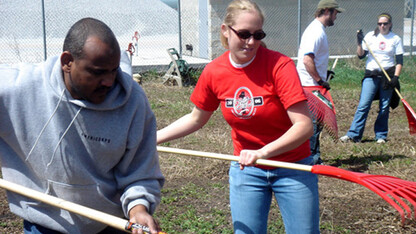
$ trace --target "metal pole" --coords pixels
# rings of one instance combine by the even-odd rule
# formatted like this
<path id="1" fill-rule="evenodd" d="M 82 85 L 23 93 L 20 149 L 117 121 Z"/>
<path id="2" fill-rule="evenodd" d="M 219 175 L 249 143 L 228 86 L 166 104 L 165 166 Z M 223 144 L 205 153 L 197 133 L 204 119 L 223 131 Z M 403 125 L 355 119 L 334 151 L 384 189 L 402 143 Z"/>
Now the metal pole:
<path id="1" fill-rule="evenodd" d="M 301 29 L 301 0 L 298 0 L 298 32 L 297 45 L 299 48 L 301 37 L 301 32 L 302 34 Z"/>
<path id="2" fill-rule="evenodd" d="M 46 36 L 45 19 L 45 13 L 44 4 L 44 0 L 42 0 L 42 12 L 43 28 L 43 36 L 44 52 L 44 60 L 48 59 L 47 58 L 47 53 L 46 40 Z"/>
<path id="3" fill-rule="evenodd" d="M 413 33 L 414 21 L 415 7 L 415 3 L 416 1 L 414 0 L 413 0 L 412 7 L 411 22 L 410 39 L 410 57 L 412 60 L 413 56 Z"/>
<path id="4" fill-rule="evenodd" d="M 181 13 L 180 0 L 178 0 L 178 5 L 177 3 L 178 9 L 178 21 L 179 31 L 178 29 L 179 35 L 179 53 L 182 57 L 182 42 L 181 27 Z"/>

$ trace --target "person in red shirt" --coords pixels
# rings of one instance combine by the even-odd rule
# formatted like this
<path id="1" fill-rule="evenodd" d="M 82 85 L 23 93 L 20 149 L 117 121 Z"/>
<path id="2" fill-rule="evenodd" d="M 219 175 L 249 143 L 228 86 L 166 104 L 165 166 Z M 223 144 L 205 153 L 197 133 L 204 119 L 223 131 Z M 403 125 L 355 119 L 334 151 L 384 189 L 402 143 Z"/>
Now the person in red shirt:
<path id="1" fill-rule="evenodd" d="M 288 57 L 276 51 L 269 50 L 262 45 L 262 40 L 266 35 L 263 29 L 264 16 L 256 3 L 249 0 L 234 0 L 229 4 L 224 21 L 221 26 L 221 40 L 227 51 L 207 65 L 201 75 L 190 99 L 195 106 L 191 112 L 156 133 L 158 144 L 188 135 L 204 126 L 219 105 L 225 119 L 232 128 L 231 134 L 234 148 L 234 154 L 240 157 L 239 162 L 232 162 L 230 168 L 230 203 L 234 229 L 234 233 L 266 233 L 268 216 L 273 193 L 279 205 L 287 233 L 319 233 L 319 201 L 317 176 L 312 173 L 280 168 L 274 168 L 256 165 L 256 159 L 268 159 L 312 165 L 313 160 L 310 156 L 309 136 L 314 132 L 305 97 L 294 62 Z"/>

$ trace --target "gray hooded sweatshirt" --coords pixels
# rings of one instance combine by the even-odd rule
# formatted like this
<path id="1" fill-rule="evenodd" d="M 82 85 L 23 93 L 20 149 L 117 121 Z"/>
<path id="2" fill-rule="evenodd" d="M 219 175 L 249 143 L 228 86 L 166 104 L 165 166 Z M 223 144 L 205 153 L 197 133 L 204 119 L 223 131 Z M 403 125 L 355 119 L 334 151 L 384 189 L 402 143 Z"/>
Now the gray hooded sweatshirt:
<path id="1" fill-rule="evenodd" d="M 126 54 L 122 53 L 120 66 L 114 86 L 102 103 L 94 104 L 84 100 L 74 100 L 65 87 L 59 57 L 54 57 L 41 64 L 0 65 L 0 153 L 2 172 L 4 179 L 47 194 L 120 217 L 128 217 L 128 210 L 138 204 L 144 204 L 152 214 L 160 201 L 160 191 L 165 179 L 160 171 L 156 145 L 156 120 L 143 90 L 131 77 L 131 66 Z M 24 219 L 64 233 L 96 233 L 107 226 L 100 223 L 13 193 L 8 191 L 8 198 L 11 211 Z"/>

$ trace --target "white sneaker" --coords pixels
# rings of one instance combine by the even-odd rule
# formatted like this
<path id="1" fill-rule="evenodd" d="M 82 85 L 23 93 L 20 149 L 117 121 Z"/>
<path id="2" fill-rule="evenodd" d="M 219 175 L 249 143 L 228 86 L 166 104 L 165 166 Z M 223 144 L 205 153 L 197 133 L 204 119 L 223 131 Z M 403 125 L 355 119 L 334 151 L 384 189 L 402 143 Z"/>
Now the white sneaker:
<path id="1" fill-rule="evenodd" d="M 376 143 L 381 144 L 387 143 L 386 142 L 386 140 L 381 138 L 379 138 L 376 142 Z"/>
<path id="2" fill-rule="evenodd" d="M 352 142 L 353 141 L 351 137 L 350 139 L 350 137 L 346 135 L 341 137 L 340 136 L 339 140 L 344 143 L 348 142 Z"/>

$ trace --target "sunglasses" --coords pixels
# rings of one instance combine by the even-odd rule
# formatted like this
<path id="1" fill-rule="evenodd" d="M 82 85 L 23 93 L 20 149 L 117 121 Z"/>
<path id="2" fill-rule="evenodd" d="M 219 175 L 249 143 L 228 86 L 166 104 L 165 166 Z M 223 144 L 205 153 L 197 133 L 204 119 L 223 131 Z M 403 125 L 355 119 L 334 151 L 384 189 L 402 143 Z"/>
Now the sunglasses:
<path id="1" fill-rule="evenodd" d="M 383 25 L 386 26 L 390 23 L 388 22 L 384 22 L 386 23 L 378 23 L 378 27 L 379 26 Z"/>
<path id="2" fill-rule="evenodd" d="M 241 39 L 249 39 L 252 35 L 255 40 L 261 40 L 266 37 L 266 33 L 262 30 L 259 30 L 255 32 L 252 34 L 247 30 L 241 30 L 237 31 L 230 26 L 227 26 Z"/>

